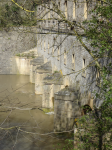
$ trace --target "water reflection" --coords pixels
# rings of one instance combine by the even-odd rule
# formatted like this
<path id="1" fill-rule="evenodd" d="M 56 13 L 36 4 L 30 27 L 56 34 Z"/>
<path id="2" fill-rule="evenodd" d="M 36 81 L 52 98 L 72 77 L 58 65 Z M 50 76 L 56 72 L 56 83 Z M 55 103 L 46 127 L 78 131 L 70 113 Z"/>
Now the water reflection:
<path id="1" fill-rule="evenodd" d="M 0 128 L 7 128 L 7 130 L 0 129 L 0 150 L 51 150 L 56 149 L 57 145 L 57 143 L 61 143 L 60 142 L 64 144 L 62 140 L 62 142 L 51 134 L 47 135 L 40 135 L 43 134 L 48 133 L 53 131 L 53 115 L 50 115 L 44 114 L 41 110 L 37 109 L 41 107 L 41 96 L 39 96 L 35 95 L 34 90 L 34 84 L 29 83 L 29 76 L 19 75 L 0 75 Z M 55 145 L 54 147 L 52 146 Z"/>

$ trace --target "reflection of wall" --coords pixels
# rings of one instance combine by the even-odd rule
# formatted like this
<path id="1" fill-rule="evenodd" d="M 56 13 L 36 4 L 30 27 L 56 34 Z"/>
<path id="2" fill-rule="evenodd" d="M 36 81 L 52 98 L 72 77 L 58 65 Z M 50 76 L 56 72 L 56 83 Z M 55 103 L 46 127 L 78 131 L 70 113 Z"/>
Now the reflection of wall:
<path id="1" fill-rule="evenodd" d="M 9 59 L 15 55 L 15 54 L 20 53 L 35 47 L 36 45 L 36 36 L 35 32 L 36 32 L 35 28 L 31 28 L 33 29 L 27 27 L 27 28 L 27 32 L 25 27 L 24 29 L 20 27 L 21 28 L 14 28 L 12 29 L 8 32 L 4 31 L 0 31 L 0 74 L 10 74 L 11 68 L 12 68 L 11 63 L 11 59 Z M 29 32 L 28 32 L 30 29 L 34 31 L 34 34 Z"/>

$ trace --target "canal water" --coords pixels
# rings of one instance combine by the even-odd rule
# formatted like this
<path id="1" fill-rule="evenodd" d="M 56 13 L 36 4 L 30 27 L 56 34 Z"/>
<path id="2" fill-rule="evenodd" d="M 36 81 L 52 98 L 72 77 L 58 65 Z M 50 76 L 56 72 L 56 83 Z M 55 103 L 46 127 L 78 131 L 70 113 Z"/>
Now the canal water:
<path id="1" fill-rule="evenodd" d="M 52 134 L 48 134 L 52 132 L 53 132 L 53 121 L 54 117 L 55 116 L 46 114 L 40 109 L 41 107 L 41 99 L 42 99 L 41 95 L 39 96 L 34 93 L 35 89 L 34 84 L 29 83 L 29 76 L 19 75 L 0 75 L 0 150 L 54 150 L 59 149 L 61 150 L 64 145 L 64 140 L 58 138 Z M 61 143 L 62 146 L 58 146 L 57 143 Z"/>

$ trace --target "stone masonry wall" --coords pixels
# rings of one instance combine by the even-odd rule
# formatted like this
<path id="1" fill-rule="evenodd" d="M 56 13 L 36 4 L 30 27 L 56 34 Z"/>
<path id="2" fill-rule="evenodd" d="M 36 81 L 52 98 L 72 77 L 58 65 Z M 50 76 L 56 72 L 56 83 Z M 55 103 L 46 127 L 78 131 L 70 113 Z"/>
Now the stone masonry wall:
<path id="1" fill-rule="evenodd" d="M 96 80 L 96 72 L 95 67 L 89 67 L 84 71 L 81 70 L 85 68 L 85 67 L 89 65 L 93 60 L 89 54 L 84 48 L 79 41 L 78 41 L 76 36 L 67 36 L 66 32 L 69 30 L 71 33 L 70 26 L 68 28 L 66 23 L 63 23 L 63 18 L 60 18 L 57 13 L 53 13 L 52 11 L 48 12 L 51 8 L 55 9 L 55 4 L 56 5 L 65 17 L 67 20 L 74 21 L 78 23 L 91 18 L 91 14 L 88 11 L 93 9 L 97 3 L 97 1 L 85 1 L 81 0 L 75 1 L 56 0 L 56 2 L 53 6 L 52 2 L 49 2 L 44 5 L 48 8 L 44 9 L 42 5 L 37 6 L 37 15 L 38 13 L 37 19 L 41 19 L 41 17 L 43 21 L 39 21 L 38 24 L 40 28 L 37 33 L 41 33 L 36 36 L 38 40 L 37 44 L 38 54 L 44 56 L 44 60 L 49 61 L 51 61 L 52 67 L 52 71 L 61 71 L 64 76 L 64 85 L 73 85 L 74 83 L 74 87 L 78 87 L 77 86 L 78 81 L 80 85 L 80 91 L 82 99 L 82 105 L 89 104 L 93 96 L 92 93 L 93 91 L 98 89 L 97 85 L 96 87 L 96 82 L 92 82 Z M 86 45 L 88 48 L 90 42 L 85 40 L 87 39 L 83 36 L 83 41 Z M 63 31 L 61 26 L 57 24 L 60 23 L 60 19 L 62 20 L 61 24 L 64 24 Z M 83 32 L 77 29 L 81 34 L 82 36 Z M 43 15 L 45 10 L 47 15 Z M 58 34 L 58 29 L 61 33 L 62 34 Z M 58 6 L 59 2 L 61 6 Z M 75 11 L 75 16 L 73 15 L 74 13 Z M 90 85 L 89 87 L 90 83 L 92 83 L 91 86 Z"/>
<path id="2" fill-rule="evenodd" d="M 0 31 L 0 74 L 10 74 L 10 71 L 13 66 L 11 66 L 11 58 L 17 54 L 17 53 L 21 53 L 31 49 L 35 47 L 37 43 L 35 42 L 37 41 L 36 38 L 36 29 L 35 27 L 29 28 L 25 28 L 19 27 L 21 28 L 13 28 L 8 31 Z M 13 72 L 12 73 L 13 75 Z"/>
<path id="3" fill-rule="evenodd" d="M 94 91 L 97 87 L 95 82 L 89 86 L 87 85 L 90 83 L 94 80 L 95 70 L 91 70 L 93 69 L 90 67 L 88 67 L 84 73 L 79 71 L 82 71 L 82 69 L 90 64 L 93 60 L 88 52 L 84 49 L 76 38 L 75 36 L 68 36 L 67 38 L 65 34 L 64 34 L 57 36 L 57 34 L 53 33 L 51 34 L 38 34 L 37 37 L 38 40 L 37 45 L 37 49 L 38 55 L 43 56 L 47 61 L 51 61 L 52 67 L 52 72 L 58 71 L 62 71 L 62 73 L 64 77 L 64 84 L 65 86 L 74 85 L 74 87 L 78 87 L 77 86 L 78 81 L 80 85 L 80 90 L 82 102 L 81 105 L 84 105 L 89 103 L 92 96 L 92 91 Z M 89 45 L 84 37 L 83 36 L 83 41 L 87 44 L 85 45 Z M 72 58 L 74 54 L 74 68 L 73 70 L 73 65 Z M 66 55 L 66 63 L 65 64 L 64 55 Z M 60 51 L 58 54 L 58 46 Z M 83 64 L 85 60 L 85 67 L 84 65 L 83 67 L 84 64 Z M 63 42 L 60 46 L 60 44 L 63 40 Z M 42 30 L 44 31 L 42 32 L 48 32 L 46 31 Z M 54 48 L 54 52 L 53 54 L 53 50 Z M 55 37 L 55 42 L 54 40 Z M 65 53 L 66 50 L 66 54 Z"/>

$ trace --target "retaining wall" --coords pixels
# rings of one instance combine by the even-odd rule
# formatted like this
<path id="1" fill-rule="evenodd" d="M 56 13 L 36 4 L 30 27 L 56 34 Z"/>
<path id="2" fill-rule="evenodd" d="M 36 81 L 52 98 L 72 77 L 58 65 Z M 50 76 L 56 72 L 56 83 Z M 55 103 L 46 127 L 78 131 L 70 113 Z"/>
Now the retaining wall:
<path id="1" fill-rule="evenodd" d="M 36 29 L 35 27 L 29 28 L 25 28 L 19 27 L 21 28 L 13 28 L 8 31 L 0 31 L 0 74 L 15 74 L 15 72 L 11 71 L 13 66 L 14 65 L 10 62 L 12 61 L 11 58 L 16 55 L 15 54 L 24 52 L 29 50 L 35 47 L 37 43 L 36 35 L 35 32 L 36 34 Z M 33 33 L 31 32 L 34 31 Z"/>

